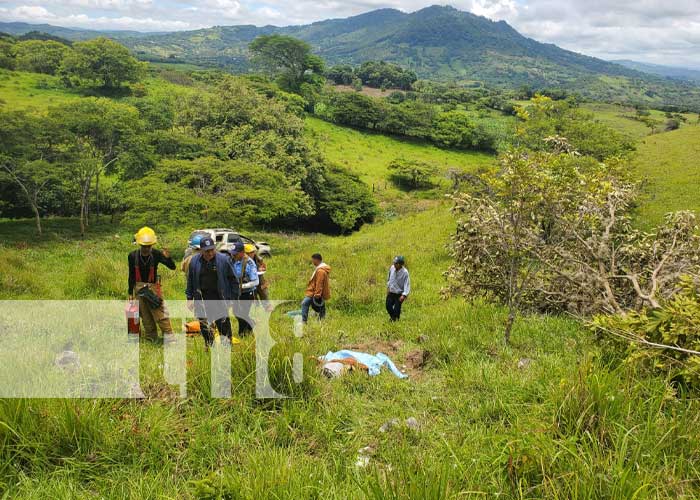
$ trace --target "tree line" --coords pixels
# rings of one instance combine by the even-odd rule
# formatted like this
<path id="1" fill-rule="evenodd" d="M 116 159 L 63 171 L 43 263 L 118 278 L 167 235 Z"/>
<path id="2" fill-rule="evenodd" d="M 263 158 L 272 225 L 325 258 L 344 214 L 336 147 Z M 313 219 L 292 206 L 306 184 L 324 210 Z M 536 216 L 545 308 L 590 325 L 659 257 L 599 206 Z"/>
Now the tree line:
<path id="1" fill-rule="evenodd" d="M 77 97 L 40 113 L 17 111 L 0 111 L 0 214 L 12 216 L 34 215 L 39 233 L 43 215 L 78 215 L 82 233 L 86 232 L 91 215 L 106 213 L 128 217 L 133 223 L 169 224 L 199 221 L 215 224 L 290 226 L 345 233 L 374 218 L 377 209 L 368 188 L 350 170 L 328 163 L 303 136 L 304 99 L 256 78 L 236 77 L 217 72 L 205 72 L 197 76 L 196 89 L 173 85 L 149 90 L 141 83 L 140 65 L 124 47 L 104 38 L 67 46 L 53 40 L 11 42 L 14 67 L 54 73 L 67 84 L 115 88 L 131 81 L 117 100 L 104 97 Z M 66 81 L 71 58 L 79 58 L 80 76 Z M 23 43 L 42 44 L 41 50 L 25 49 Z M 60 57 L 49 57 L 58 44 Z"/>

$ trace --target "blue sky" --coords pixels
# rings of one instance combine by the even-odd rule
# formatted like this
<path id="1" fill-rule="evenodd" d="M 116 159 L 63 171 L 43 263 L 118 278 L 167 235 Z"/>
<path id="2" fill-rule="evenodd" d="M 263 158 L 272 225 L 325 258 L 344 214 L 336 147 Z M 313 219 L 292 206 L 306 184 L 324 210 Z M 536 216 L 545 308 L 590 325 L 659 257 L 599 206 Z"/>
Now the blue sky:
<path id="1" fill-rule="evenodd" d="M 544 42 L 554 43 L 564 48 L 607 59 L 625 58 L 661 64 L 680 65 L 700 69 L 700 0 L 453 0 L 449 5 L 497 20 L 504 19 L 523 34 Z M 98 29 L 128 29 L 142 31 L 165 31 L 194 29 L 216 25 L 254 24 L 259 25 L 271 24 L 278 25 L 301 24 L 329 18 L 346 17 L 379 8 L 390 7 L 410 12 L 435 3 L 435 0 L 267 0 L 263 1 L 241 0 L 0 0 L 0 20 L 51 24 L 63 26 Z"/>

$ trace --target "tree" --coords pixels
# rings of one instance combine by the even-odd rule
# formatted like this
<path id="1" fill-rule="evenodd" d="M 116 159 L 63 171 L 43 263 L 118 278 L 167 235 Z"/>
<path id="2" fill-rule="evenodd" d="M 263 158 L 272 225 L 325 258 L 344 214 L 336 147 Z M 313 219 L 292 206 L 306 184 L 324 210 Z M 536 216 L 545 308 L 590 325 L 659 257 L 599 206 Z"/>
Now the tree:
<path id="1" fill-rule="evenodd" d="M 307 73 L 322 75 L 324 70 L 324 61 L 319 57 L 312 54 L 310 45 L 303 41 L 287 36 L 274 34 L 260 36 L 250 43 L 249 49 L 253 56 L 253 60 L 271 74 L 279 77 L 282 88 L 295 92 L 299 90 L 303 82 L 307 80 Z"/>
<path id="2" fill-rule="evenodd" d="M 52 180 L 56 179 L 56 166 L 49 163 L 57 159 L 61 152 L 60 139 L 60 130 L 49 120 L 20 112 L 5 112 L 0 114 L 0 166 L 5 175 L 20 188 L 32 210 L 34 214 L 38 233 L 42 233 L 40 213 L 40 196 Z"/>
<path id="3" fill-rule="evenodd" d="M 543 140 L 548 137 L 559 136 L 564 137 L 581 154 L 594 157 L 602 161 L 608 158 L 624 154 L 634 149 L 634 145 L 622 134 L 595 120 L 593 115 L 578 108 L 575 103 L 567 100 L 559 102 L 539 94 L 532 98 L 529 105 L 523 106 L 516 106 L 516 113 L 520 121 L 517 127 L 515 139 L 516 144 L 534 150 L 547 150 L 551 144 Z"/>
<path id="4" fill-rule="evenodd" d="M 338 85 L 351 85 L 355 77 L 354 70 L 352 66 L 346 64 L 342 65 L 334 66 L 328 69 L 325 76 L 334 83 Z"/>
<path id="5" fill-rule="evenodd" d="M 462 111 L 449 111 L 439 115 L 434 125 L 431 135 L 431 139 L 438 144 L 449 147 L 464 148 L 466 149 L 475 146 L 475 129 L 474 125 L 467 114 Z"/>
<path id="6" fill-rule="evenodd" d="M 437 168 L 433 165 L 419 160 L 410 160 L 402 158 L 395 158 L 387 167 L 390 172 L 392 172 L 392 177 L 400 184 L 407 184 L 410 189 L 417 189 L 423 186 L 431 186 L 431 176 L 437 172 Z"/>
<path id="7" fill-rule="evenodd" d="M 0 68 L 10 69 L 11 70 L 15 68 L 16 62 L 14 55 L 14 45 L 15 45 L 11 39 L 4 39 L 0 38 Z"/>
<path id="8" fill-rule="evenodd" d="M 141 76 L 142 66 L 130 53 L 128 49 L 118 43 L 104 37 L 100 37 L 83 42 L 78 42 L 73 45 L 73 51 L 68 53 L 64 59 L 60 72 L 68 82 L 74 85 L 83 86 L 92 86 L 107 90 L 113 90 L 120 87 L 125 82 L 137 82 Z"/>
<path id="9" fill-rule="evenodd" d="M 579 155 L 563 137 L 549 140 L 555 152 L 510 151 L 500 156 L 500 171 L 474 176 L 469 189 L 454 196 L 458 224 L 451 248 L 456 261 L 448 273 L 453 290 L 469 295 L 485 294 L 501 301 L 509 308 L 504 337 L 508 343 L 517 312 L 528 309 L 540 311 L 572 312 L 577 314 L 624 313 L 646 307 L 656 308 L 673 294 L 685 274 L 697 275 L 700 270 L 700 239 L 694 216 L 686 211 L 668 215 L 662 227 L 648 233 L 633 229 L 630 210 L 636 200 L 637 186 L 626 178 L 628 165 L 621 161 L 600 162 L 595 158 Z"/>
<path id="10" fill-rule="evenodd" d="M 103 98 L 86 98 L 70 102 L 49 110 L 49 116 L 62 126 L 72 136 L 72 152 L 76 159 L 69 164 L 73 180 L 80 188 L 80 218 L 81 234 L 84 235 L 88 220 L 88 199 L 92 183 L 94 179 L 98 216 L 99 214 L 99 178 L 108 168 L 113 167 L 143 129 L 143 125 L 135 108 Z"/>
<path id="11" fill-rule="evenodd" d="M 64 59 L 71 49 L 65 45 L 55 41 L 28 40 L 17 43 L 15 46 L 16 67 L 20 70 L 32 72 L 49 74 L 53 75 L 57 73 Z"/>

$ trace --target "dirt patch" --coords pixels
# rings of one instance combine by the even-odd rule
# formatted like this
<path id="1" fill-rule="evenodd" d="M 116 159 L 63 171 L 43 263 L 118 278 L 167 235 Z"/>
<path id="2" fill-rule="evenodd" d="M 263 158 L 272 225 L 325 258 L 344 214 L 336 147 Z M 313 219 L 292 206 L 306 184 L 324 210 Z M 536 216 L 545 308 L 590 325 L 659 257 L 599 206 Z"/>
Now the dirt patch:
<path id="1" fill-rule="evenodd" d="M 406 354 L 405 359 L 405 363 L 408 369 L 415 371 L 423 369 L 427 363 L 431 356 L 430 351 L 419 349 L 410 352 Z"/>
<path id="2" fill-rule="evenodd" d="M 400 89 L 391 89 L 383 90 L 376 88 L 365 86 L 364 85 L 359 93 L 372 97 L 385 97 Z M 352 86 L 342 85 L 334 85 L 333 88 L 338 91 L 343 92 L 358 92 Z"/>
<path id="3" fill-rule="evenodd" d="M 367 342 L 350 344 L 343 347 L 343 349 L 371 353 L 369 354 L 374 354 L 378 352 L 381 352 L 391 357 L 391 354 L 396 354 L 403 346 L 403 342 L 398 340 L 396 341 L 373 340 Z"/>

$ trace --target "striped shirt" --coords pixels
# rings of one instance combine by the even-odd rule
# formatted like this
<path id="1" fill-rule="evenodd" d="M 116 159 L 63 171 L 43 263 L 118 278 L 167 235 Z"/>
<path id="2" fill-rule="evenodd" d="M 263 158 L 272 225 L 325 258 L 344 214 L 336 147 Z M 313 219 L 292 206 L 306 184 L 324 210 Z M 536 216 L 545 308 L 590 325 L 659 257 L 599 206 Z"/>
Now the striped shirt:
<path id="1" fill-rule="evenodd" d="M 389 274 L 387 283 L 388 291 L 391 293 L 395 293 L 407 296 L 410 292 L 410 279 L 408 270 L 404 267 L 398 270 L 392 265 L 389 269 Z"/>

